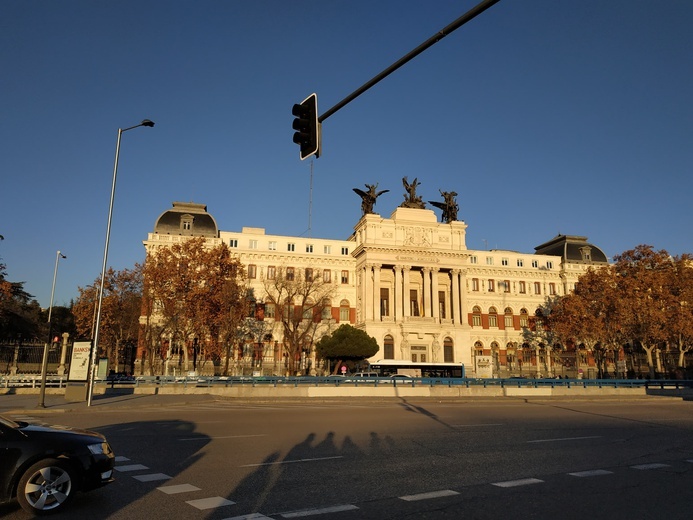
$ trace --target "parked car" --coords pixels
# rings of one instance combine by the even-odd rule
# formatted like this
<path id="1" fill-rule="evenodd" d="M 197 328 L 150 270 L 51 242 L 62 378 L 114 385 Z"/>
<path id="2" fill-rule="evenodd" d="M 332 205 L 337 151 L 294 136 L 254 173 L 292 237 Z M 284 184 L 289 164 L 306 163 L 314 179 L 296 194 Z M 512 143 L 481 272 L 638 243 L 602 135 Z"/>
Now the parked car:
<path id="1" fill-rule="evenodd" d="M 54 426 L 39 426 L 20 421 L 14 421 L 0 415 L 0 504 L 16 499 L 24 510 L 36 516 L 59 511 L 69 502 L 77 491 L 88 491 L 105 485 L 113 481 L 114 454 L 105 437 L 97 432 Z"/>

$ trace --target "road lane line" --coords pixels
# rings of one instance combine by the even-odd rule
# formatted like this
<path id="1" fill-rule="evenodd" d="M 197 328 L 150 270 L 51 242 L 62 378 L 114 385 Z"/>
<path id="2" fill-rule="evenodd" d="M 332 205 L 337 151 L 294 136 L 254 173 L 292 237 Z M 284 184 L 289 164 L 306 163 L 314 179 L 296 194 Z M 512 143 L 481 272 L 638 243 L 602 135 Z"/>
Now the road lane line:
<path id="1" fill-rule="evenodd" d="M 174 485 L 158 487 L 157 489 L 167 494 L 175 494 L 187 492 L 198 491 L 201 489 L 189 484 L 181 484 L 179 485 Z"/>
<path id="2" fill-rule="evenodd" d="M 632 469 L 645 470 L 654 469 L 658 469 L 667 467 L 671 467 L 670 466 L 669 464 L 657 463 L 651 463 L 647 464 L 644 464 L 631 466 Z"/>
<path id="3" fill-rule="evenodd" d="M 186 503 L 200 510 L 204 510 L 226 506 L 233 505 L 236 503 L 226 499 L 222 497 L 217 496 L 215 497 L 210 497 L 206 498 L 187 501 Z"/>
<path id="4" fill-rule="evenodd" d="M 451 426 L 456 428 L 469 427 L 473 427 L 494 426 L 503 426 L 503 424 L 501 423 L 479 423 L 477 424 L 459 424 L 451 425 Z"/>
<path id="5" fill-rule="evenodd" d="M 458 495 L 459 493 L 455 491 L 451 490 L 442 490 L 436 491 L 411 495 L 401 496 L 398 498 L 405 501 L 416 501 Z"/>
<path id="6" fill-rule="evenodd" d="M 598 469 L 596 470 L 591 470 L 578 472 L 568 473 L 569 475 L 579 477 L 588 477 L 605 475 L 609 474 L 613 474 L 613 472 L 605 470 Z"/>
<path id="7" fill-rule="evenodd" d="M 333 456 L 329 457 L 313 458 L 300 459 L 288 460 L 272 462 L 251 464 L 243 465 L 238 467 L 252 467 L 267 466 L 285 464 L 305 462 L 310 462 L 327 460 L 338 459 L 344 458 L 344 456 Z"/>
<path id="8" fill-rule="evenodd" d="M 252 514 L 236 516 L 223 519 L 224 520 L 272 520 L 271 518 L 266 516 L 259 513 L 252 513 Z"/>
<path id="9" fill-rule="evenodd" d="M 491 484 L 498 487 L 507 488 L 521 486 L 542 483 L 545 481 L 533 478 L 526 478 L 522 479 L 502 482 L 493 483 Z"/>
<path id="10" fill-rule="evenodd" d="M 601 438 L 601 436 L 586 436 L 582 437 L 562 438 L 542 439 L 526 441 L 528 443 L 534 443 L 555 442 L 569 441 L 578 440 L 584 440 Z"/>
<path id="11" fill-rule="evenodd" d="M 284 518 L 297 518 L 324 514 L 355 510 L 359 509 L 356 505 L 347 504 L 345 505 L 340 505 L 322 508 L 309 509 L 298 511 L 282 513 L 277 513 Z"/>

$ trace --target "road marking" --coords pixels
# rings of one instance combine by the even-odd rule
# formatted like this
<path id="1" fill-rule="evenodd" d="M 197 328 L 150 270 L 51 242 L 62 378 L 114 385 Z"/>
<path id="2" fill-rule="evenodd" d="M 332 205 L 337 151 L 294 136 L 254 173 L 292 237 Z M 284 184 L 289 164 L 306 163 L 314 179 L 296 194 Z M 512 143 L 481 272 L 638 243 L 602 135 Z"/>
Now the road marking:
<path id="1" fill-rule="evenodd" d="M 349 504 L 346 505 L 340 505 L 322 508 L 309 509 L 298 511 L 282 513 L 278 514 L 284 518 L 296 518 L 331 513 L 354 510 L 360 509 L 357 506 Z"/>
<path id="2" fill-rule="evenodd" d="M 305 462 L 321 461 L 325 460 L 340 459 L 345 457 L 343 456 L 330 456 L 332 457 L 313 458 L 301 459 L 278 461 L 274 462 L 251 464 L 243 465 L 238 467 L 252 467 L 267 466 L 285 464 Z"/>
<path id="3" fill-rule="evenodd" d="M 437 491 L 416 494 L 412 495 L 400 496 L 399 499 L 407 501 L 415 501 L 431 499 L 457 495 L 460 493 L 452 490 L 441 490 Z"/>
<path id="4" fill-rule="evenodd" d="M 130 459 L 124 456 L 116 456 L 114 460 L 116 461 L 114 462 L 123 462 L 130 461 Z"/>
<path id="5" fill-rule="evenodd" d="M 644 464 L 631 466 L 632 469 L 645 470 L 654 469 L 658 469 L 667 467 L 671 467 L 670 466 L 669 464 L 657 463 L 652 463 L 648 464 Z"/>
<path id="6" fill-rule="evenodd" d="M 249 434 L 247 435 L 242 435 L 220 436 L 216 436 L 212 437 L 206 436 L 201 436 L 193 438 L 181 438 L 177 440 L 181 441 L 204 441 L 220 439 L 233 439 L 242 438 L 263 437 L 269 434 Z"/>
<path id="7" fill-rule="evenodd" d="M 179 485 L 175 485 L 159 487 L 157 489 L 167 494 L 175 494 L 187 492 L 198 491 L 201 489 L 189 484 L 181 484 Z"/>
<path id="8" fill-rule="evenodd" d="M 167 480 L 172 478 L 171 476 L 161 473 L 155 473 L 151 474 L 137 475 L 132 477 L 141 482 L 148 482 L 160 480 Z"/>
<path id="9" fill-rule="evenodd" d="M 562 438 L 544 439 L 525 441 L 528 443 L 534 443 L 555 442 L 569 441 L 578 440 L 584 440 L 601 438 L 601 436 L 586 436 L 582 437 Z"/>
<path id="10" fill-rule="evenodd" d="M 131 465 L 116 466 L 115 465 L 114 470 L 121 472 L 125 472 L 143 470 L 150 469 L 146 466 L 141 464 L 133 464 Z"/>
<path id="11" fill-rule="evenodd" d="M 218 497 L 212 497 L 201 499 L 186 501 L 186 503 L 200 510 L 203 510 L 232 505 L 236 503 L 235 502 L 225 499 L 222 497 L 216 496 Z"/>
<path id="12" fill-rule="evenodd" d="M 533 478 L 527 478 L 523 479 L 501 482 L 493 483 L 491 484 L 498 487 L 507 488 L 521 486 L 541 483 L 545 481 Z"/>
<path id="13" fill-rule="evenodd" d="M 578 472 L 568 473 L 569 475 L 579 477 L 588 477 L 605 475 L 609 474 L 613 474 L 613 472 L 605 470 L 598 469 L 596 470 L 591 470 Z"/>

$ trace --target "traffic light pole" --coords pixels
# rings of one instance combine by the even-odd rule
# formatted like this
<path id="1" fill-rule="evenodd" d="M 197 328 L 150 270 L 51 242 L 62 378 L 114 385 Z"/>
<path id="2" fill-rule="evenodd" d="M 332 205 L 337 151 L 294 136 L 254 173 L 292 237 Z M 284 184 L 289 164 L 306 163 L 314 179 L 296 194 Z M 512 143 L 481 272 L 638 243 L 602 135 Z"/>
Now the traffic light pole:
<path id="1" fill-rule="evenodd" d="M 492 6 L 501 0 L 485 0 L 480 3 L 434 35 L 375 77 L 321 115 L 317 120 L 321 123 L 330 116 L 399 68 L 448 35 Z"/>

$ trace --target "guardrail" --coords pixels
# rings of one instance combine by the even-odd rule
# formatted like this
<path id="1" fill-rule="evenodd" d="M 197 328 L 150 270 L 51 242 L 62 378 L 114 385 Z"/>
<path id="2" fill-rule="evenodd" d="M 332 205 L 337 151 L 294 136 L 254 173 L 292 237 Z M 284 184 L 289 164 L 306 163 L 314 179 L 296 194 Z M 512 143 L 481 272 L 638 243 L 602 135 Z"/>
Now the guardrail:
<path id="1" fill-rule="evenodd" d="M 557 379 L 549 378 L 541 379 L 519 378 L 496 379 L 458 378 L 363 378 L 347 376 L 304 377 L 290 376 L 176 376 L 138 376 L 109 379 L 97 379 L 95 384 L 121 388 L 157 385 L 157 386 L 174 385 L 199 387 L 266 386 L 278 387 L 283 386 L 370 386 L 431 387 L 436 386 L 459 387 L 541 388 L 555 388 L 559 387 L 574 388 L 586 388 L 590 387 L 607 388 L 681 389 L 693 388 L 693 380 L 606 379 Z M 41 388 L 41 376 L 0 376 L 0 388 Z M 47 376 L 45 386 L 55 388 L 65 388 L 68 382 L 66 376 Z"/>

